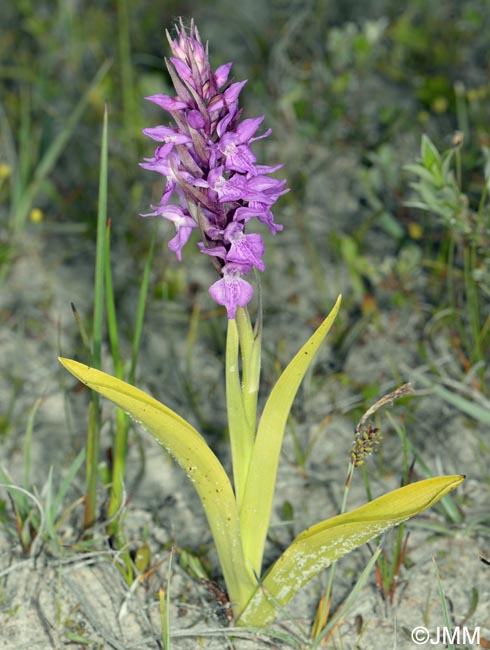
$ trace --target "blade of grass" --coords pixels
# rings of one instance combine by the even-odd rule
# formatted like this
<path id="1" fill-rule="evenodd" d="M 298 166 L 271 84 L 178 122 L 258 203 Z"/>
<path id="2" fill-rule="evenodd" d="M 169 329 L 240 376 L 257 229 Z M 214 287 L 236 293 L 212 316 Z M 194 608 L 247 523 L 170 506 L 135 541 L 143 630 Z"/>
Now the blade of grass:
<path id="1" fill-rule="evenodd" d="M 168 564 L 166 589 L 161 588 L 159 592 L 161 629 L 163 649 L 166 650 L 171 650 L 170 621 L 170 596 L 172 560 L 173 560 L 174 548 L 172 547 L 169 554 L 169 560 Z"/>
<path id="2" fill-rule="evenodd" d="M 69 488 L 72 483 L 75 476 L 82 465 L 86 457 L 86 451 L 84 447 L 78 454 L 70 466 L 66 475 L 60 485 L 53 502 L 53 510 L 56 514 L 60 510 L 63 499 L 64 499 Z"/>
<path id="3" fill-rule="evenodd" d="M 360 592 L 367 580 L 372 569 L 379 557 L 383 547 L 379 546 L 370 559 L 351 592 L 341 606 L 327 624 L 321 633 L 313 641 L 311 648 L 312 650 L 316 650 L 325 637 L 333 632 L 336 626 L 340 624 L 359 597 Z"/>
<path id="4" fill-rule="evenodd" d="M 71 304 L 72 312 L 78 327 L 80 335 L 86 351 L 89 356 L 91 353 L 91 347 L 90 340 L 82 320 L 78 311 L 73 301 Z"/>
<path id="5" fill-rule="evenodd" d="M 101 351 L 104 303 L 105 242 L 107 221 L 107 188 L 108 166 L 108 113 L 107 106 L 105 106 L 103 122 L 100 163 L 97 229 L 95 280 L 94 294 L 93 331 L 93 341 L 91 365 L 95 368 L 100 369 L 101 361 Z M 100 418 L 99 395 L 93 391 L 89 411 L 89 426 L 87 446 L 86 496 L 84 518 L 84 527 L 87 528 L 94 524 L 96 509 L 97 473 L 99 452 Z"/>
<path id="6" fill-rule="evenodd" d="M 45 495 L 44 498 L 45 520 L 45 529 L 48 537 L 54 541 L 56 538 L 56 533 L 54 525 L 56 514 L 53 508 L 53 490 L 52 486 L 53 482 L 53 466 L 51 466 L 48 473 L 48 478 L 44 487 L 43 491 Z"/>
<path id="7" fill-rule="evenodd" d="M 118 540 L 118 545 L 124 546 L 124 541 L 121 537 L 122 533 L 119 526 L 120 517 L 115 515 L 120 511 L 124 490 L 124 479 L 127 450 L 127 437 L 129 426 L 129 417 L 120 409 L 116 409 L 116 426 L 113 445 L 113 461 L 111 471 L 111 489 L 108 510 L 108 515 L 110 522 L 107 528 L 108 535 L 115 535 Z M 116 312 L 111 269 L 110 244 L 110 220 L 106 228 L 105 251 L 104 263 L 106 298 L 107 324 L 114 370 L 114 376 L 123 380 L 123 370 L 119 350 L 119 342 Z"/>
<path id="8" fill-rule="evenodd" d="M 23 485 L 24 489 L 29 490 L 30 474 L 30 458 L 32 435 L 35 417 L 42 400 L 39 397 L 34 404 L 29 415 L 28 421 L 25 434 L 24 463 L 24 480 Z"/>
<path id="9" fill-rule="evenodd" d="M 116 408 L 116 424 L 112 452 L 111 483 L 108 511 L 108 517 L 107 534 L 114 539 L 120 551 L 121 562 L 117 565 L 129 586 L 133 583 L 134 575 L 131 559 L 122 522 L 123 504 L 125 497 L 124 479 L 126 462 L 129 425 L 129 418 L 123 410 Z M 119 379 L 123 379 L 123 368 L 119 351 L 119 339 L 111 268 L 110 241 L 111 224 L 109 219 L 106 228 L 104 270 L 106 296 L 107 324 L 115 376 Z"/>
<path id="10" fill-rule="evenodd" d="M 30 555 L 34 558 L 37 554 L 37 547 L 41 542 L 41 534 L 45 526 L 45 516 L 43 507 L 38 498 L 31 492 L 11 483 L 5 483 L 1 482 L 0 487 L 5 487 L 13 501 L 17 503 L 14 495 L 18 493 L 23 497 L 22 503 L 27 503 L 27 499 L 31 499 L 34 503 L 39 512 L 40 517 L 35 536 L 31 541 L 30 550 Z M 23 540 L 21 536 L 21 531 L 19 531 L 19 540 L 25 552 L 29 551 L 29 548 L 25 548 L 23 544 Z M 5 476 L 5 474 L 0 471 L 0 477 Z M 29 519 L 29 512 L 25 520 Z M 24 521 L 19 523 L 24 524 Z"/>
<path id="11" fill-rule="evenodd" d="M 433 558 L 434 570 L 438 587 L 438 591 L 441 603 L 443 614 L 444 626 L 447 630 L 451 630 L 451 621 L 446 599 L 440 575 L 436 561 L 434 557 Z M 448 650 L 455 650 L 455 647 L 452 638 L 448 638 L 447 641 L 447 646 Z"/>
<path id="12" fill-rule="evenodd" d="M 112 478 L 112 485 L 108 513 L 110 518 L 121 508 L 125 474 L 130 418 L 119 408 L 116 417 L 116 431 L 114 440 Z M 157 229 L 155 224 L 141 284 L 139 293 L 133 339 L 131 364 L 129 372 L 129 382 L 133 384 L 141 339 L 148 294 L 149 281 L 155 246 Z M 123 368 L 120 360 L 117 325 L 117 318 L 115 306 L 110 259 L 110 226 L 107 230 L 105 264 L 106 294 L 108 328 L 114 367 L 114 373 L 117 378 L 123 379 Z M 115 534 L 118 530 L 119 517 L 110 522 L 109 534 Z"/>

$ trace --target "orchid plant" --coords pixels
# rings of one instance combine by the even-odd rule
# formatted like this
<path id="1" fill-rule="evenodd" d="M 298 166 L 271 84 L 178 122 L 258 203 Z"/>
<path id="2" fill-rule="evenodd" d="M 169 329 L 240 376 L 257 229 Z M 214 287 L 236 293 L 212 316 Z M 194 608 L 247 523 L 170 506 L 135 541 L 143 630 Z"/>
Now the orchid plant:
<path id="1" fill-rule="evenodd" d="M 254 269 L 264 271 L 264 243 L 260 234 L 249 231 L 258 221 L 275 234 L 283 228 L 275 223 L 271 207 L 287 191 L 286 182 L 270 176 L 282 166 L 257 165 L 251 143 L 269 135 L 270 129 L 256 136 L 264 117 L 244 119 L 237 99 L 246 82 L 229 81 L 231 62 L 211 70 L 207 43 L 205 47 L 193 22 L 188 31 L 180 21 L 175 41 L 167 34 L 173 56 L 166 63 L 176 91 L 176 97 L 160 94 L 146 98 L 169 113 L 175 124 L 145 129 L 145 134 L 159 143 L 152 158 L 145 159 L 141 167 L 161 173 L 167 181 L 159 204 L 147 216 L 160 216 L 173 223 L 177 232 L 168 245 L 179 259 L 194 230 L 200 233 L 199 249 L 211 259 L 219 277 L 208 290 L 215 302 L 225 307 L 228 319 L 225 369 L 226 397 L 233 475 L 233 482 L 201 434 L 191 424 L 157 400 L 134 387 L 99 370 L 69 359 L 59 360 L 79 380 L 126 411 L 161 443 L 193 482 L 209 522 L 235 620 L 240 625 L 265 626 L 307 581 L 346 553 L 428 507 L 463 482 L 461 476 L 444 476 L 420 481 L 380 497 L 356 509 L 311 526 L 302 532 L 264 574 L 263 557 L 272 509 L 281 448 L 288 415 L 301 382 L 334 321 L 340 306 L 339 296 L 331 312 L 282 372 L 258 417 L 257 406 L 261 360 L 261 318 L 253 325 L 247 308 L 255 289 L 245 277 Z"/>

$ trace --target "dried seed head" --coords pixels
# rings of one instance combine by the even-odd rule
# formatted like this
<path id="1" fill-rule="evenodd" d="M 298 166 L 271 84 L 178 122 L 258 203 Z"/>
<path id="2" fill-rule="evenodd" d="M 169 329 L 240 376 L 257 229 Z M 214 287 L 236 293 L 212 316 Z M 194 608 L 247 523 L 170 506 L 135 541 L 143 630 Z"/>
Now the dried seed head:
<path id="1" fill-rule="evenodd" d="M 355 468 L 362 465 L 367 457 L 376 451 L 382 439 L 381 431 L 377 428 L 369 424 L 366 428 L 356 433 L 355 439 L 352 446 L 351 460 Z"/>
<path id="2" fill-rule="evenodd" d="M 376 451 L 382 439 L 381 433 L 377 427 L 373 427 L 368 421 L 380 408 L 393 401 L 413 392 L 412 385 L 408 383 L 403 385 L 394 391 L 389 393 L 381 398 L 364 413 L 355 430 L 355 436 L 351 453 L 351 461 L 354 467 L 360 467 L 364 462 L 365 458 Z"/>

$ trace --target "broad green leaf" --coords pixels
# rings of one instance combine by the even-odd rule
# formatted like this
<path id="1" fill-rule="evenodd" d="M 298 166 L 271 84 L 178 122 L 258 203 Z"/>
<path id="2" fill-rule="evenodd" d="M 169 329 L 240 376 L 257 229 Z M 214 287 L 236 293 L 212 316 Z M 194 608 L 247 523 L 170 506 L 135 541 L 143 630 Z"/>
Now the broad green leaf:
<path id="1" fill-rule="evenodd" d="M 231 601 L 237 604 L 238 612 L 241 604 L 247 601 L 256 586 L 245 565 L 241 541 L 237 506 L 230 482 L 221 464 L 204 439 L 188 422 L 152 397 L 128 384 L 105 373 L 72 360 L 60 358 L 60 363 L 79 380 L 114 403 L 150 432 L 156 439 L 175 459 L 193 483 L 203 505 L 213 536 Z"/>
<path id="2" fill-rule="evenodd" d="M 271 512 L 280 453 L 286 424 L 292 404 L 300 384 L 316 353 L 331 327 L 340 307 L 341 297 L 339 296 L 332 310 L 328 316 L 290 362 L 275 384 L 265 405 L 260 421 L 250 463 L 245 490 L 240 511 L 241 531 L 245 556 L 258 576 L 261 572 L 262 556 Z"/>
<path id="3" fill-rule="evenodd" d="M 240 625 L 265 626 L 275 618 L 277 606 L 282 607 L 314 576 L 333 562 L 371 539 L 431 506 L 462 483 L 464 476 L 454 475 L 427 479 L 398 489 L 380 497 L 350 512 L 337 516 L 308 528 L 299 535 L 268 572 L 238 621 Z"/>

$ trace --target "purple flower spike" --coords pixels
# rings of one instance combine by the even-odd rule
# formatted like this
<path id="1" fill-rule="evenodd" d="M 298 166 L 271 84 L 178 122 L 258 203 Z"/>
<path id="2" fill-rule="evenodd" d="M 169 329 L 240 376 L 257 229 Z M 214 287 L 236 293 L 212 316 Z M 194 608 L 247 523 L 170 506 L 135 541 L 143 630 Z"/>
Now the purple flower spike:
<path id="1" fill-rule="evenodd" d="M 275 223 L 271 208 L 281 195 L 287 192 L 286 183 L 269 176 L 282 166 L 256 165 L 256 157 L 251 148 L 252 143 L 269 135 L 270 129 L 256 136 L 264 117 L 241 119 L 238 98 L 247 81 L 237 82 L 229 79 L 232 62 L 221 65 L 213 72 L 208 59 L 208 45 L 203 45 L 193 20 L 187 32 L 182 21 L 176 27 L 176 40 L 167 34 L 172 54 L 166 62 L 176 93 L 175 97 L 159 94 L 145 98 L 166 111 L 174 121 L 173 126 L 163 125 L 145 129 L 144 134 L 159 143 L 152 158 L 146 158 L 140 166 L 166 176 L 166 185 L 158 207 L 152 206 L 153 212 L 141 216 L 160 216 L 174 224 L 177 233 L 168 245 L 181 261 L 183 248 L 198 225 L 202 238 L 198 245 L 201 251 L 209 256 L 221 277 L 208 290 L 217 303 L 226 307 L 228 318 L 234 319 L 237 307 L 245 307 L 253 297 L 253 287 L 241 276 L 249 274 L 253 267 L 263 272 L 264 243 L 260 234 L 244 231 L 254 219 L 268 227 L 273 235 L 283 227 Z M 169 204 L 174 196 L 179 205 Z"/>

